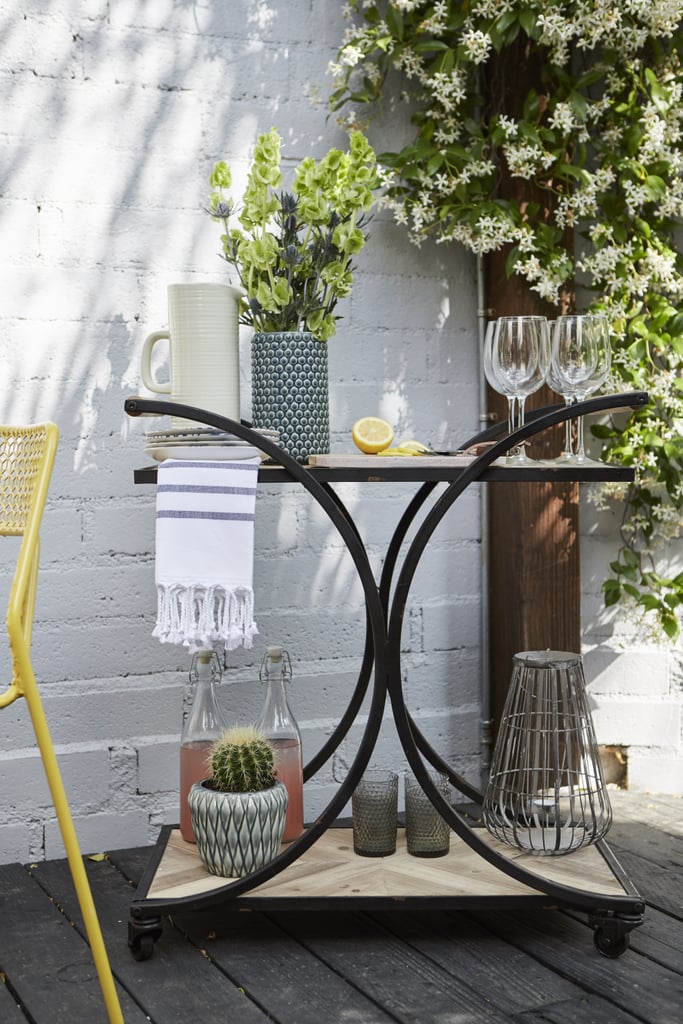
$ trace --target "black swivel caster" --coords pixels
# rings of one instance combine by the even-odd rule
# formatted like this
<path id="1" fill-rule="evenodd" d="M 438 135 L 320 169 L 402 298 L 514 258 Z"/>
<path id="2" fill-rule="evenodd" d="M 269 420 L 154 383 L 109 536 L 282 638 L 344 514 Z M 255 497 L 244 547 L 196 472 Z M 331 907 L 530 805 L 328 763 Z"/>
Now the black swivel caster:
<path id="1" fill-rule="evenodd" d="M 630 942 L 629 934 L 625 931 L 620 934 L 613 934 L 614 930 L 601 927 L 597 927 L 594 932 L 593 938 L 595 947 L 603 956 L 613 959 L 620 957 L 629 948 Z"/>
<path id="2" fill-rule="evenodd" d="M 135 961 L 145 961 L 152 957 L 155 944 L 162 935 L 161 918 L 153 918 L 140 921 L 130 920 L 128 926 L 128 946 Z"/>

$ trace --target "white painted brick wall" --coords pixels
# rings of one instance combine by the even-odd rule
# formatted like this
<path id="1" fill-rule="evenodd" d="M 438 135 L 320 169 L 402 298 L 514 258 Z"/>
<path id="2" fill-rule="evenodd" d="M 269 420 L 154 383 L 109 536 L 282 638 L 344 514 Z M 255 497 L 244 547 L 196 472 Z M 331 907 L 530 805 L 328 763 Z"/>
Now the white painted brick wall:
<path id="1" fill-rule="evenodd" d="M 122 399 L 140 389 L 139 360 L 144 336 L 167 322 L 166 286 L 182 280 L 226 280 L 226 266 L 218 259 L 218 229 L 205 215 L 208 173 L 215 159 L 229 158 L 243 179 L 256 133 L 277 125 L 285 140 L 285 166 L 345 140 L 325 111 L 326 67 L 343 32 L 342 5 L 333 0 L 233 0 L 228 4 L 169 0 L 142 5 L 132 0 L 11 4 L 0 0 L 0 223 L 0 359 L 3 381 L 0 422 L 56 420 L 62 436 L 43 528 L 42 566 L 34 638 L 34 660 L 79 836 L 86 852 L 153 841 L 160 823 L 177 819 L 177 746 L 188 663 L 186 651 L 154 641 L 154 496 L 151 488 L 134 487 L 131 470 L 144 462 L 142 435 L 148 424 L 125 417 Z M 473 261 L 459 250 L 411 249 L 402 230 L 379 214 L 336 339 L 330 345 L 332 448 L 348 449 L 350 426 L 363 413 L 376 412 L 391 420 L 399 436 L 417 435 L 440 446 L 455 445 L 477 430 L 476 282 Z M 268 487 L 259 494 L 255 583 L 260 634 L 255 649 L 232 654 L 219 697 L 228 718 L 253 719 L 261 704 L 256 672 L 266 642 L 285 642 L 294 660 L 296 682 L 292 699 L 310 756 L 329 733 L 355 682 L 365 615 L 351 562 L 322 512 L 294 487 Z M 403 681 L 412 711 L 428 737 L 473 781 L 479 781 L 481 661 L 479 495 L 473 491 L 458 502 L 458 514 L 440 527 L 416 577 L 403 637 Z M 602 740 L 630 745 L 630 779 L 635 786 L 680 790 L 683 758 L 680 729 L 681 654 L 648 648 L 598 604 L 601 567 L 612 556 L 616 524 L 588 521 L 584 570 L 587 671 Z M 25 705 L 0 712 L 0 862 L 61 856 L 61 840 Z M 375 569 L 410 488 L 346 485 L 340 490 L 363 530 Z M 321 809 L 348 765 L 361 733 L 361 722 L 306 794 L 309 815 Z M 377 764 L 404 764 L 388 718 L 373 760 Z M 250 415 L 249 336 L 242 337 L 242 415 Z M 395 123 L 373 127 L 378 149 L 395 140 Z M 1 545 L 0 564 L 6 577 L 14 554 Z"/>

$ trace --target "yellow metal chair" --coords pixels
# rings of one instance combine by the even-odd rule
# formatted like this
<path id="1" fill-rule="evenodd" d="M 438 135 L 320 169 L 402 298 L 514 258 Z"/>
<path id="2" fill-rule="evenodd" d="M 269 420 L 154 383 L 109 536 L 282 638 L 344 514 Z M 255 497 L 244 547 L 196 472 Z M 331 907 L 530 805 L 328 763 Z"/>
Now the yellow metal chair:
<path id="1" fill-rule="evenodd" d="M 109 1018 L 110 1024 L 123 1024 L 123 1018 L 70 811 L 31 662 L 30 652 L 40 550 L 39 530 L 58 442 L 58 430 L 54 423 L 46 423 L 27 427 L 0 426 L 0 535 L 22 537 L 10 594 L 6 621 L 12 660 L 13 679 L 6 691 L 0 694 L 0 709 L 22 696 L 26 699 L 56 812 L 72 876 Z"/>

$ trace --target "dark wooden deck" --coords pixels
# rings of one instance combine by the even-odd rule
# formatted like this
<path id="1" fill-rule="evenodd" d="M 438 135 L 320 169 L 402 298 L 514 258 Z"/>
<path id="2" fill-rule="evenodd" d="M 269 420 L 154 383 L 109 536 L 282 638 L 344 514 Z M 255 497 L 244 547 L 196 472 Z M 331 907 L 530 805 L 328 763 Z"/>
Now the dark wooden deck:
<path id="1" fill-rule="evenodd" d="M 488 912 L 246 912 L 227 916 L 221 927 L 199 920 L 167 921 L 152 959 L 136 963 L 127 947 L 128 904 L 149 856 L 149 849 L 120 850 L 87 865 L 106 945 L 118 985 L 126 1023 L 259 1024 L 274 1020 L 280 1024 L 504 1024 L 637 1024 L 680 1024 L 683 1016 L 683 803 L 681 799 L 614 794 L 615 822 L 608 841 L 647 902 L 646 922 L 631 934 L 631 948 L 617 961 L 596 952 L 588 925 L 580 914 L 558 911 Z M 98 1024 L 107 1020 L 65 860 L 0 867 L 0 1020 L 4 1024 Z"/>

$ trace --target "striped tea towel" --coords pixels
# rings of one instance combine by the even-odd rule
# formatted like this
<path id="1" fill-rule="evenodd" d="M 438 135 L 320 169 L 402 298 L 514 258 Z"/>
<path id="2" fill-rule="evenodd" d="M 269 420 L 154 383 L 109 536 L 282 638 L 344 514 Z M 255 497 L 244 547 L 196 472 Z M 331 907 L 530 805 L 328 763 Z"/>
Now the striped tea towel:
<path id="1" fill-rule="evenodd" d="M 157 622 L 153 633 L 161 642 L 180 643 L 193 649 L 210 646 L 216 641 L 222 641 L 229 650 L 242 646 L 251 648 L 257 628 L 253 618 L 253 568 L 255 501 L 259 458 L 229 461 L 211 461 L 209 457 L 205 460 L 167 460 L 160 463 L 158 471 L 156 523 L 156 580 L 158 600 Z"/>

